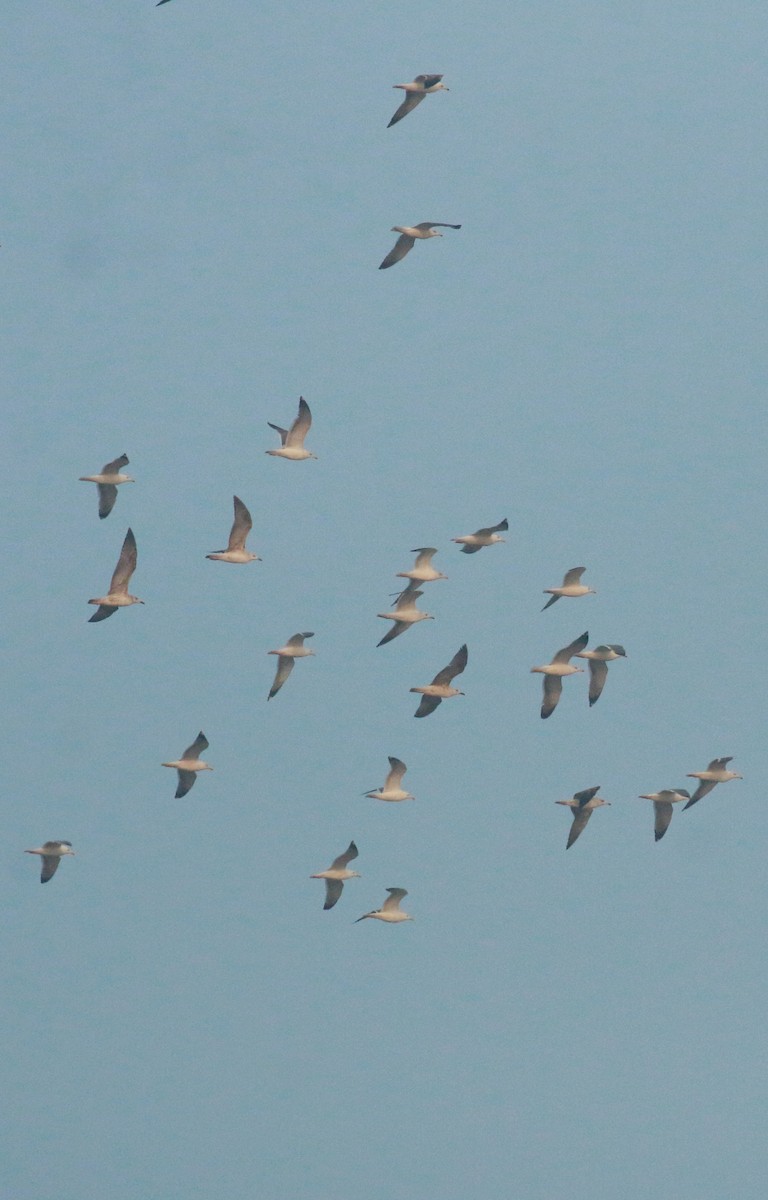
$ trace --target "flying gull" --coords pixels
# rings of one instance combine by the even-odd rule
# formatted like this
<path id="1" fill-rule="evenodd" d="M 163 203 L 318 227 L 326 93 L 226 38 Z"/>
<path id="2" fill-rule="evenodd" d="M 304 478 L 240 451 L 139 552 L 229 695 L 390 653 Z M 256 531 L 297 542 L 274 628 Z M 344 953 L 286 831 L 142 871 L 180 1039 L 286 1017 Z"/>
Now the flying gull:
<path id="1" fill-rule="evenodd" d="M 394 88 L 404 90 L 406 95 L 404 100 L 393 116 L 388 124 L 388 128 L 398 122 L 407 115 L 417 106 L 421 103 L 425 96 L 440 90 L 450 90 L 441 82 L 443 74 L 418 74 L 412 82 L 404 84 L 393 85 Z M 168 0 L 161 0 L 162 3 Z"/>
<path id="2" fill-rule="evenodd" d="M 298 414 L 288 431 L 270 422 L 266 423 L 280 434 L 281 440 L 281 449 L 266 450 L 265 454 L 276 456 L 296 461 L 308 459 L 316 459 L 317 456 L 304 448 L 304 441 L 312 422 L 311 412 L 305 400 L 300 396 Z"/>
<path id="3" fill-rule="evenodd" d="M 461 225 L 436 222 L 422 222 L 412 227 L 392 227 L 392 231 L 400 233 L 400 237 L 393 248 L 381 263 L 378 269 L 386 269 L 400 261 L 413 247 L 416 239 L 425 239 L 444 235 L 436 232 L 436 227 L 445 228 L 460 229 Z"/>
<path id="4" fill-rule="evenodd" d="M 195 783 L 196 773 L 206 770 L 214 770 L 211 766 L 200 759 L 200 755 L 209 747 L 209 743 L 201 730 L 195 740 L 184 752 L 180 760 L 163 763 L 162 766 L 176 769 L 178 773 L 178 785 L 174 798 L 180 798 L 186 795 Z"/>
<path id="5" fill-rule="evenodd" d="M 556 801 L 556 803 L 571 807 L 573 819 L 567 842 L 566 849 L 570 848 L 580 835 L 587 823 L 593 811 L 598 807 L 611 804 L 609 802 L 596 796 L 600 786 L 600 785 L 575 793 L 572 799 Z"/>
<path id="6" fill-rule="evenodd" d="M 451 539 L 454 543 L 460 543 L 462 553 L 473 554 L 483 548 L 507 540 L 499 535 L 499 530 L 508 531 L 508 519 L 504 519 L 495 526 L 482 528 L 471 534 Z"/>
<path id="7" fill-rule="evenodd" d="M 573 568 L 567 571 L 564 576 L 561 587 L 544 589 L 545 594 L 550 594 L 550 598 L 541 611 L 545 610 L 555 603 L 561 597 L 577 598 L 591 593 L 596 594 L 593 589 L 579 582 L 586 568 L 582 566 Z"/>
<path id="8" fill-rule="evenodd" d="M 399 923 L 415 919 L 400 910 L 399 906 L 402 899 L 408 894 L 407 890 L 400 888 L 387 888 L 388 896 L 380 909 L 365 914 L 354 923 L 370 918 L 374 918 L 389 923 Z"/>
<path id="9" fill-rule="evenodd" d="M 347 850 L 337 857 L 326 871 L 309 876 L 314 879 L 324 879 L 326 883 L 326 897 L 323 910 L 329 910 L 336 904 L 342 893 L 345 880 L 360 876 L 359 872 L 347 870 L 347 864 L 358 857 L 358 851 L 354 841 L 351 841 Z"/>
<path id="10" fill-rule="evenodd" d="M 41 883 L 46 883 L 52 878 L 58 868 L 60 860 L 63 856 L 75 854 L 69 841 L 59 840 L 46 841 L 41 847 L 24 851 L 27 853 L 41 856 L 41 874 L 40 879 Z"/>
<path id="11" fill-rule="evenodd" d="M 449 578 L 432 566 L 432 558 L 438 552 L 436 548 L 427 547 L 412 550 L 417 556 L 414 566 L 408 571 L 398 572 L 396 577 L 403 578 L 419 583 L 425 583 Z"/>
<path id="12" fill-rule="evenodd" d="M 422 699 L 414 715 L 416 717 L 424 717 L 432 713 L 444 699 L 465 694 L 449 685 L 452 679 L 463 672 L 467 664 L 468 658 L 467 644 L 463 644 L 454 656 L 450 663 L 437 674 L 430 685 L 410 688 L 411 693 L 422 693 Z"/>
<path id="13" fill-rule="evenodd" d="M 639 797 L 652 801 L 654 805 L 655 819 L 654 825 L 655 841 L 661 840 L 670 824 L 673 813 L 672 805 L 677 802 L 690 799 L 690 794 L 686 789 L 665 789 L 657 793 L 649 794 L 643 794 Z"/>
<path id="14" fill-rule="evenodd" d="M 626 653 L 623 647 L 617 644 L 611 645 L 599 645 L 593 650 L 587 650 L 577 653 L 575 656 L 589 661 L 590 682 L 589 687 L 589 702 L 590 706 L 594 705 L 601 695 L 607 676 L 607 663 L 621 657 L 626 657 Z"/>
<path id="15" fill-rule="evenodd" d="M 589 634 L 586 632 L 570 644 L 556 653 L 549 664 L 531 668 L 531 673 L 541 673 L 545 675 L 543 683 L 543 700 L 541 710 L 541 716 L 544 720 L 551 715 L 558 703 L 562 690 L 562 678 L 575 673 L 583 672 L 583 669 L 572 666 L 569 660 L 587 646 Z"/>
<path id="16" fill-rule="evenodd" d="M 79 477 L 79 481 L 85 481 L 97 484 L 99 505 L 99 517 L 103 519 L 107 517 L 114 506 L 117 496 L 117 486 L 126 483 L 136 481 L 131 477 L 121 473 L 121 468 L 129 464 L 128 456 L 124 454 L 118 458 L 104 465 L 100 474 L 83 477 Z"/>
<path id="17" fill-rule="evenodd" d="M 249 510 L 238 497 L 234 495 L 234 521 L 230 532 L 227 550 L 206 554 L 207 559 L 239 564 L 260 560 L 258 556 L 245 549 L 246 540 L 252 528 L 252 520 Z"/>
<path id="18" fill-rule="evenodd" d="M 127 532 L 115 570 L 112 577 L 108 594 L 104 597 L 89 599 L 89 604 L 98 606 L 96 613 L 89 620 L 89 624 L 104 620 L 113 614 L 117 608 L 137 604 L 144 604 L 144 601 L 128 593 L 128 585 L 137 565 L 137 548 L 133 531 L 129 528 Z"/>
<path id="19" fill-rule="evenodd" d="M 268 654 L 279 656 L 279 663 L 273 683 L 268 696 L 268 700 L 272 699 L 281 688 L 293 669 L 295 658 L 315 655 L 313 651 L 304 647 L 304 640 L 314 636 L 313 632 L 296 633 L 287 641 L 286 645 L 277 650 L 268 651 Z"/>
<path id="20" fill-rule="evenodd" d="M 403 633 L 414 624 L 426 619 L 434 619 L 431 615 L 421 611 L 416 606 L 417 600 L 423 595 L 422 591 L 414 589 L 413 584 L 409 583 L 408 587 L 400 594 L 393 612 L 385 613 L 378 613 L 376 617 L 392 620 L 394 623 L 392 627 L 377 644 L 377 647 L 386 644 Z"/>
<path id="21" fill-rule="evenodd" d="M 723 783 L 735 779 L 743 779 L 743 776 L 727 769 L 727 764 L 732 761 L 733 755 L 716 759 L 711 761 L 706 771 L 692 773 L 688 773 L 687 777 L 698 778 L 700 782 L 694 794 L 685 806 L 684 810 L 692 806 L 711 791 L 719 783 Z"/>
<path id="22" fill-rule="evenodd" d="M 384 801 L 395 802 L 415 799 L 415 797 L 400 786 L 403 777 L 407 770 L 406 764 L 396 757 L 389 756 L 390 771 L 387 776 L 383 787 L 366 792 L 364 796 Z"/>

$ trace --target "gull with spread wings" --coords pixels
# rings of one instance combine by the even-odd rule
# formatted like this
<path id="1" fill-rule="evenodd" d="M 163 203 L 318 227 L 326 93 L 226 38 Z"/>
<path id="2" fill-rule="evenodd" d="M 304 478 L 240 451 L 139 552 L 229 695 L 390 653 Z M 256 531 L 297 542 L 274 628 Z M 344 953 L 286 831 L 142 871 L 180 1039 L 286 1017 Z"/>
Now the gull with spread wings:
<path id="1" fill-rule="evenodd" d="M 443 237 L 440 233 L 436 232 L 436 228 L 445 228 L 460 229 L 461 225 L 436 222 L 422 222 L 412 227 L 392 227 L 392 232 L 397 232 L 401 235 L 393 248 L 381 263 L 378 269 L 386 269 L 397 263 L 408 254 L 413 247 L 417 239 L 426 239 L 434 237 Z"/>

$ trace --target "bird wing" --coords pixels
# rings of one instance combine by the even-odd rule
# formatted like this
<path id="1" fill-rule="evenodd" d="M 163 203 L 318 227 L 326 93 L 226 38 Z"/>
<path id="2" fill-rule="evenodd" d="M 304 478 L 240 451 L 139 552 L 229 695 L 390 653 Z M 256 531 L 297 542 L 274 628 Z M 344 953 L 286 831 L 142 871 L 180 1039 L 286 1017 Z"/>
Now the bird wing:
<path id="1" fill-rule="evenodd" d="M 411 552 L 416 553 L 417 557 L 414 565 L 416 569 L 430 563 L 432 558 L 437 552 L 437 548 L 417 548 Z"/>
<path id="2" fill-rule="evenodd" d="M 562 679 L 558 676 L 545 675 L 543 682 L 543 699 L 541 709 L 541 715 L 542 719 L 548 718 L 552 713 L 556 707 L 560 698 L 562 690 Z"/>
<path id="3" fill-rule="evenodd" d="M 591 809 L 579 807 L 571 809 L 573 819 L 567 842 L 566 850 L 577 840 L 587 823 L 592 813 Z"/>
<path id="4" fill-rule="evenodd" d="M 463 544 L 460 548 L 462 553 L 470 554 L 474 554 L 484 547 L 481 545 L 477 545 Z M 476 534 L 472 536 L 478 536 Z"/>
<path id="5" fill-rule="evenodd" d="M 118 474 L 123 467 L 129 464 L 129 459 L 127 455 L 124 454 L 110 462 L 105 464 L 102 468 L 101 474 L 105 475 L 114 474 Z"/>
<path id="6" fill-rule="evenodd" d="M 101 519 L 106 518 L 113 509 L 117 496 L 117 487 L 112 484 L 98 484 L 97 486 L 99 505 L 98 512 Z"/>
<path id="7" fill-rule="evenodd" d="M 387 888 L 388 897 L 383 903 L 381 911 L 385 912 L 398 910 L 401 900 L 408 894 L 407 890 L 400 888 Z"/>
<path id="8" fill-rule="evenodd" d="M 725 768 L 729 762 L 733 760 L 733 756 L 727 756 L 729 757 L 724 757 L 713 760 L 709 765 L 708 770 L 716 770 L 720 768 Z"/>
<path id="9" fill-rule="evenodd" d="M 562 586 L 564 587 L 573 585 L 578 583 L 586 568 L 582 566 L 570 569 L 565 573 Z"/>
<path id="10" fill-rule="evenodd" d="M 182 759 L 186 761 L 194 761 L 199 759 L 201 753 L 209 748 L 209 743 L 202 730 L 195 740 L 183 753 Z"/>
<path id="11" fill-rule="evenodd" d="M 311 632 L 301 632 L 303 633 L 298 633 L 289 638 L 286 644 L 287 648 L 293 647 L 294 648 L 303 646 L 304 640 L 315 635 Z"/>
<path id="12" fill-rule="evenodd" d="M 100 605 L 95 613 L 89 619 L 88 623 L 94 623 L 102 621 L 110 616 L 117 611 L 118 606 L 108 605 Z"/>
<path id="13" fill-rule="evenodd" d="M 444 74 L 420 74 L 415 77 L 413 82 L 422 84 L 425 90 L 433 86 L 442 80 Z"/>
<path id="14" fill-rule="evenodd" d="M 234 521 L 229 535 L 228 550 L 240 550 L 244 549 L 247 536 L 252 528 L 252 520 L 249 510 L 238 497 L 234 495 L 233 499 L 234 509 Z"/>
<path id="15" fill-rule="evenodd" d="M 326 911 L 334 907 L 342 893 L 344 884 L 342 880 L 332 880 L 328 879 L 325 881 L 326 887 L 326 896 L 323 908 Z"/>
<path id="16" fill-rule="evenodd" d="M 390 642 L 410 628 L 413 622 L 395 621 L 390 629 L 380 640 L 377 644 L 377 648 Z"/>
<path id="17" fill-rule="evenodd" d="M 468 659 L 468 652 L 467 645 L 463 644 L 454 656 L 449 664 L 439 672 L 432 681 L 433 685 L 441 686 L 450 684 L 454 677 L 462 673 L 466 667 Z"/>
<path id="18" fill-rule="evenodd" d="M 127 594 L 128 585 L 137 565 L 137 548 L 134 534 L 129 527 L 121 551 L 110 585 L 109 594 Z"/>
<path id="19" fill-rule="evenodd" d="M 442 698 L 429 695 L 423 695 L 414 716 L 420 718 L 430 715 L 442 703 Z"/>
<path id="20" fill-rule="evenodd" d="M 558 600 L 560 599 L 560 595 L 552 595 L 543 607 L 541 611 L 545 611 Z"/>
<path id="21" fill-rule="evenodd" d="M 398 788 L 407 769 L 406 764 L 397 758 L 390 755 L 388 759 L 391 769 L 387 776 L 383 790 L 387 791 L 391 788 Z"/>
<path id="22" fill-rule="evenodd" d="M 424 98 L 427 92 L 423 91 L 417 92 L 407 92 L 405 98 L 392 117 L 387 127 L 390 127 L 402 119 L 416 107 Z"/>
<path id="23" fill-rule="evenodd" d="M 599 790 L 600 784 L 598 786 L 583 790 L 574 794 L 573 799 L 578 801 L 579 807 L 582 807 L 586 804 L 596 795 Z"/>
<path id="24" fill-rule="evenodd" d="M 664 835 L 671 821 L 673 812 L 672 802 L 666 801 L 654 801 L 655 822 L 654 827 L 655 841 L 660 840 Z"/>
<path id="25" fill-rule="evenodd" d="M 48 855 L 43 855 L 41 858 L 41 883 L 48 882 L 53 876 L 58 868 L 60 861 L 60 856 Z"/>
<path id="26" fill-rule="evenodd" d="M 412 248 L 415 243 L 415 238 L 407 234 L 401 234 L 397 241 L 392 249 L 381 263 L 378 269 L 385 269 L 390 267 L 400 261 Z"/>
<path id="27" fill-rule="evenodd" d="M 421 231 L 426 231 L 435 228 L 444 228 L 461 229 L 461 224 L 454 224 L 437 222 L 420 222 L 413 227 Z"/>
<path id="28" fill-rule="evenodd" d="M 416 608 L 416 601 L 423 595 L 423 591 L 415 587 L 411 580 L 405 589 L 399 594 L 395 606 L 395 611 L 412 610 Z"/>
<path id="29" fill-rule="evenodd" d="M 589 637 L 588 632 L 586 632 L 572 642 L 572 643 L 558 651 L 553 657 L 551 664 L 563 664 L 568 663 L 571 657 L 586 647 L 588 643 Z"/>
<path id="30" fill-rule="evenodd" d="M 293 447 L 293 446 L 302 447 L 306 436 L 311 426 L 312 420 L 311 413 L 308 405 L 304 399 L 300 396 L 298 414 L 291 427 L 288 433 L 285 445 Z"/>
<path id="31" fill-rule="evenodd" d="M 181 798 L 189 792 L 194 784 L 196 779 L 196 772 L 178 769 L 178 785 L 175 794 L 175 798 Z"/>
<path id="32" fill-rule="evenodd" d="M 348 848 L 332 862 L 330 870 L 345 868 L 349 862 L 357 858 L 359 853 L 354 841 L 351 841 Z"/>
<path id="33" fill-rule="evenodd" d="M 684 806 L 683 812 L 696 803 L 714 789 L 717 785 L 716 781 L 706 780 L 701 780 L 693 795 Z"/>
<path id="34" fill-rule="evenodd" d="M 607 663 L 602 660 L 597 660 L 589 659 L 589 666 L 590 677 L 589 688 L 589 703 L 591 707 L 599 698 L 603 689 L 607 676 L 608 670 Z"/>
<path id="35" fill-rule="evenodd" d="M 271 422 L 267 422 L 268 426 L 278 432 L 281 438 L 281 444 L 285 446 L 289 431 Z"/>
<path id="36" fill-rule="evenodd" d="M 274 680 L 267 699 L 273 698 L 281 688 L 289 676 L 293 669 L 295 660 L 291 657 L 280 655 L 278 665 Z"/>
<path id="37" fill-rule="evenodd" d="M 623 646 L 618 644 L 607 644 L 607 649 L 611 650 L 617 655 L 621 657 L 626 657 L 626 652 Z"/>

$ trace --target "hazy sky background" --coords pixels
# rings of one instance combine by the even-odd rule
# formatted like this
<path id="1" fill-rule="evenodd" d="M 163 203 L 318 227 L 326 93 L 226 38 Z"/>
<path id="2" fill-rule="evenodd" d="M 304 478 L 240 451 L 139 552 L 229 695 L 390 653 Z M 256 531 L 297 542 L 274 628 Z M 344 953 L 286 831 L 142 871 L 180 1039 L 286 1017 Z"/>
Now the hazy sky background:
<path id="1" fill-rule="evenodd" d="M 2 57 L 7 95 L 2 217 L 4 436 L 4 850 L 0 860 L 5 998 L 3 1200 L 321 1200 L 342 1192 L 369 1200 L 759 1200 L 765 1189 L 765 841 L 766 329 L 766 8 L 764 3 L 514 3 L 261 6 L 244 0 L 64 4 L 44 0 L 6 13 Z M 528 672 L 582 632 L 628 649 L 590 711 L 585 675 L 566 681 L 558 711 L 540 721 L 541 678 Z M 434 545 L 448 581 L 427 585 L 421 606 L 436 616 L 379 650 L 390 593 L 420 545 Z M 675 817 L 658 846 L 646 791 L 675 786 L 722 754 L 744 775 Z M 104 593 L 129 524 L 140 554 L 131 590 L 147 601 L 91 628 L 87 598 Z M 470 653 L 461 696 L 419 722 L 409 687 L 428 682 L 466 640 Z M 204 560 L 227 542 L 234 492 L 252 509 L 257 563 L 239 568 Z M 291 463 L 265 456 L 304 395 L 312 408 L 315 462 Z M 355 838 L 360 873 L 329 914 L 312 874 Z M 135 479 L 100 523 L 94 487 L 76 481 L 124 451 Z M 394 225 L 426 220 L 462 223 L 380 274 Z M 167 761 L 204 729 L 213 767 L 180 802 Z M 553 802 L 599 782 L 609 801 L 566 855 L 569 813 Z M 276 648 L 297 630 L 314 630 L 314 651 L 268 705 Z M 392 129 L 385 126 L 403 96 L 390 86 L 435 70 L 449 86 Z M 360 796 L 385 778 L 387 754 L 404 758 L 415 803 L 388 806 Z M 598 594 L 541 612 L 542 591 L 582 562 Z M 43 889 L 27 846 L 66 837 L 78 852 Z M 408 888 L 409 925 L 351 922 L 382 902 L 388 885 Z M 508 543 L 465 557 L 449 539 L 508 517 Z"/>

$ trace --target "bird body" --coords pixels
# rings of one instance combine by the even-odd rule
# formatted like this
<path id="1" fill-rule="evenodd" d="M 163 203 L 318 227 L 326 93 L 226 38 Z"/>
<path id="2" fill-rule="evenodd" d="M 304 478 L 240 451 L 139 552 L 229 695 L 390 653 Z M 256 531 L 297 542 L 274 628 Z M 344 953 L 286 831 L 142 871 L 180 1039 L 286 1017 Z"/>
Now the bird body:
<path id="1" fill-rule="evenodd" d="M 393 85 L 393 88 L 403 90 L 406 94 L 405 98 L 388 123 L 388 128 L 401 120 L 417 106 L 421 103 L 425 96 L 440 90 L 450 90 L 441 81 L 443 77 L 442 74 L 421 74 L 416 76 L 412 82 L 403 84 Z"/>
<path id="2" fill-rule="evenodd" d="M 576 598 L 589 594 L 596 594 L 593 589 L 580 583 L 581 577 L 585 571 L 586 567 L 577 567 L 566 571 L 561 587 L 544 589 L 545 594 L 550 594 L 551 597 L 543 607 L 542 611 L 546 610 L 561 597 Z"/>
<path id="3" fill-rule="evenodd" d="M 381 263 L 379 269 L 387 269 L 401 260 L 413 247 L 416 241 L 436 237 L 444 236 L 437 232 L 437 227 L 460 229 L 462 225 L 457 225 L 435 222 L 422 222 L 412 227 L 392 227 L 392 231 L 400 233 L 400 237 L 393 248 Z"/>
<path id="4" fill-rule="evenodd" d="M 388 896 L 380 909 L 364 914 L 355 923 L 371 917 L 388 923 L 399 923 L 415 919 L 399 909 L 400 901 L 408 894 L 407 890 L 400 888 L 387 888 Z"/>
<path id="5" fill-rule="evenodd" d="M 437 548 L 419 548 L 413 551 L 417 556 L 414 566 L 411 570 L 397 573 L 397 578 L 404 578 L 417 583 L 423 583 L 447 579 L 448 577 L 434 568 L 431 564 L 432 557 L 437 553 Z"/>
<path id="6" fill-rule="evenodd" d="M 246 539 L 252 528 L 252 520 L 248 507 L 235 495 L 233 499 L 234 509 L 234 521 L 230 532 L 227 550 L 206 554 L 207 559 L 231 563 L 240 564 L 256 561 L 260 561 L 259 557 L 246 549 Z"/>
<path id="7" fill-rule="evenodd" d="M 300 396 L 298 414 L 288 431 L 268 421 L 269 426 L 278 432 L 281 438 L 281 448 L 264 451 L 268 455 L 281 457 L 289 460 L 298 461 L 309 459 L 316 459 L 316 455 L 305 449 L 304 440 L 311 426 L 312 420 L 310 409 L 304 398 Z"/>
<path id="8" fill-rule="evenodd" d="M 654 805 L 655 820 L 654 825 L 655 841 L 660 840 L 664 835 L 671 821 L 673 812 L 672 805 L 677 802 L 691 799 L 688 791 L 684 789 L 665 789 L 657 793 L 643 794 L 639 797 L 652 801 Z"/>
<path id="9" fill-rule="evenodd" d="M 419 590 L 414 589 L 411 583 L 399 596 L 393 612 L 385 613 L 378 613 L 377 617 L 394 621 L 394 625 L 388 632 L 376 645 L 381 646 L 386 644 L 404 632 L 414 624 L 427 619 L 434 619 L 431 615 L 419 610 L 416 606 L 416 601 L 424 594 Z"/>
<path id="10" fill-rule="evenodd" d="M 137 604 L 144 604 L 144 601 L 128 593 L 128 585 L 137 565 L 137 548 L 134 534 L 130 528 L 127 532 L 115 570 L 112 577 L 108 594 L 104 597 L 89 599 L 88 604 L 98 606 L 97 612 L 89 619 L 89 623 L 99 622 L 111 616 L 117 608 Z"/>
<path id="11" fill-rule="evenodd" d="M 341 895 L 345 881 L 355 877 L 361 877 L 359 872 L 347 870 L 347 864 L 358 857 L 358 851 L 354 841 L 351 841 L 347 850 L 336 858 L 327 870 L 310 876 L 310 878 L 322 879 L 326 881 L 326 899 L 324 905 L 324 910 L 328 910 L 334 906 Z"/>
<path id="12" fill-rule="evenodd" d="M 727 769 L 727 764 L 731 761 L 733 756 L 729 756 L 716 759 L 711 761 L 706 771 L 686 774 L 687 776 L 701 780 L 694 794 L 685 806 L 685 809 L 689 808 L 710 792 L 717 784 L 736 779 L 743 779 L 743 776 Z"/>
<path id="13" fill-rule="evenodd" d="M 444 699 L 465 694 L 450 685 L 454 677 L 464 671 L 468 660 L 468 651 L 465 643 L 454 656 L 450 663 L 437 674 L 430 685 L 409 688 L 412 693 L 419 693 L 423 697 L 414 715 L 416 717 L 424 717 L 432 713 Z"/>
<path id="14" fill-rule="evenodd" d="M 589 636 L 586 632 L 573 642 L 556 653 L 550 663 L 531 668 L 531 673 L 542 673 L 545 677 L 543 684 L 543 700 L 541 710 L 541 717 L 545 719 L 549 717 L 557 705 L 562 691 L 562 679 L 575 673 L 583 672 L 582 668 L 575 667 L 568 661 L 587 645 Z"/>
<path id="15" fill-rule="evenodd" d="M 206 770 L 212 771 L 213 768 L 198 757 L 210 746 L 202 730 L 196 739 L 184 752 L 180 760 L 165 762 L 161 766 L 176 769 L 178 773 L 178 785 L 174 798 L 180 798 L 186 795 L 194 785 L 197 773 Z"/>
<path id="16" fill-rule="evenodd" d="M 268 654 L 278 656 L 280 660 L 273 683 L 268 696 L 268 700 L 272 699 L 281 688 L 293 669 L 295 659 L 314 655 L 314 651 L 303 646 L 304 640 L 315 636 L 311 631 L 293 635 L 284 646 L 276 650 L 269 651 Z"/>
<path id="17" fill-rule="evenodd" d="M 384 786 L 364 793 L 366 797 L 389 802 L 397 802 L 416 799 L 415 797 L 400 786 L 402 779 L 407 770 L 406 764 L 397 758 L 389 755 L 390 770 L 386 778 Z"/>
<path id="18" fill-rule="evenodd" d="M 128 456 L 124 454 L 116 459 L 104 465 L 100 474 L 83 477 L 79 477 L 79 481 L 93 482 L 97 485 L 99 502 L 99 516 L 102 520 L 107 517 L 112 510 L 117 497 L 117 486 L 136 481 L 128 475 L 121 473 L 121 468 L 129 463 Z"/>
<path id="19" fill-rule="evenodd" d="M 39 855 L 41 859 L 41 883 L 46 883 L 52 878 L 58 868 L 61 857 L 69 855 L 76 855 L 69 841 L 59 840 L 52 840 L 46 842 L 37 848 L 26 850 L 25 853 Z"/>
<path id="20" fill-rule="evenodd" d="M 566 845 L 566 849 L 570 848 L 580 835 L 595 809 L 601 806 L 610 805 L 610 802 L 596 796 L 600 786 L 600 785 L 575 793 L 572 799 L 555 801 L 558 804 L 571 807 L 573 820 Z"/>
<path id="21" fill-rule="evenodd" d="M 588 660 L 590 676 L 589 693 L 589 703 L 591 707 L 599 699 L 607 677 L 607 663 L 627 655 L 622 645 L 616 644 L 612 645 L 600 645 L 592 650 L 586 650 L 577 653 L 573 656 Z"/>
<path id="22" fill-rule="evenodd" d="M 471 534 L 450 539 L 454 542 L 461 544 L 461 552 L 468 554 L 476 553 L 482 548 L 507 540 L 498 534 L 500 530 L 508 530 L 508 519 L 504 519 L 495 526 L 482 528 Z"/>

